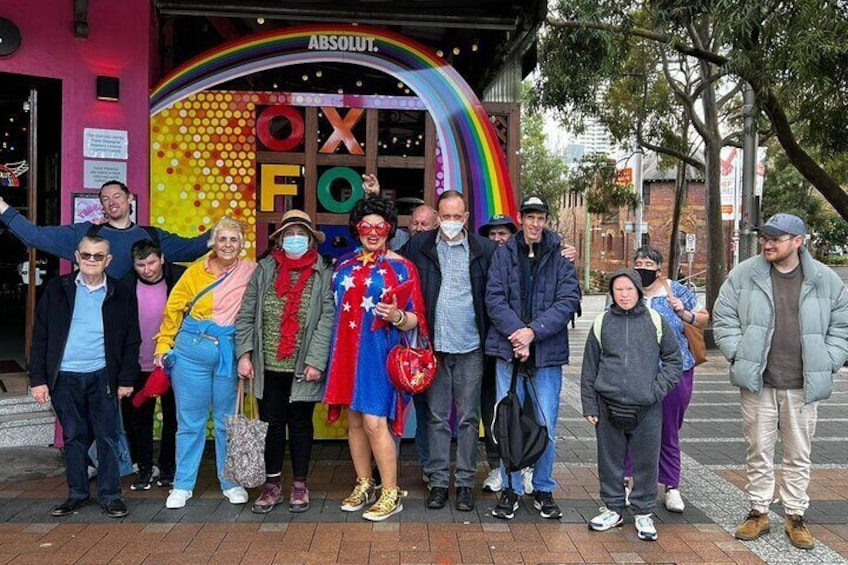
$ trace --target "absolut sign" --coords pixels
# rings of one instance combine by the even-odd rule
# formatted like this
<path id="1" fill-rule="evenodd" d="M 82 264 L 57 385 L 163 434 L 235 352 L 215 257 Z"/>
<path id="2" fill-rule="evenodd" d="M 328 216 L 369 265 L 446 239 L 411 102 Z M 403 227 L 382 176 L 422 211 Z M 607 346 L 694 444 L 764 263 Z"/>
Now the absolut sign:
<path id="1" fill-rule="evenodd" d="M 362 52 L 379 52 L 378 48 L 374 43 L 376 38 L 353 35 L 326 35 L 320 34 L 310 36 L 308 46 L 308 50 L 333 51 Z"/>

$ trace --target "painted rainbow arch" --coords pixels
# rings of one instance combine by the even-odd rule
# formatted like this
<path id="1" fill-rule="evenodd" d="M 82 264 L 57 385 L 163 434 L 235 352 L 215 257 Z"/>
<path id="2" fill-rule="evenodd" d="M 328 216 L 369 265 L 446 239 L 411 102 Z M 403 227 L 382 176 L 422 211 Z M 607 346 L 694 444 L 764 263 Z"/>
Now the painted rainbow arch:
<path id="1" fill-rule="evenodd" d="M 176 102 L 201 91 L 236 78 L 268 69 L 306 63 L 336 62 L 370 67 L 386 73 L 405 83 L 422 101 L 433 119 L 443 153 L 444 186 L 462 190 L 467 185 L 471 190 L 475 220 L 479 226 L 494 214 L 506 214 L 516 218 L 516 207 L 508 170 L 491 124 L 478 98 L 457 71 L 426 46 L 398 34 L 373 27 L 331 24 L 284 28 L 226 43 L 187 62 L 167 76 L 155 87 L 151 95 L 151 117 Z"/>

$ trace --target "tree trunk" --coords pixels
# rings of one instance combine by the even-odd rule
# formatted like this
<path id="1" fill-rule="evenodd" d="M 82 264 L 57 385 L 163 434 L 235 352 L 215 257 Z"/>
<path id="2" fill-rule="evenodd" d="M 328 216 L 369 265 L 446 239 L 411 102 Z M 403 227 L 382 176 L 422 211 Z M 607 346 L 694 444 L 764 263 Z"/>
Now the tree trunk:
<path id="1" fill-rule="evenodd" d="M 679 244 L 678 244 L 680 225 L 680 219 L 682 211 L 683 203 L 686 197 L 687 188 L 686 171 L 686 163 L 679 161 L 677 166 L 677 170 L 675 188 L 675 198 L 669 247 L 667 276 L 672 279 L 676 280 L 679 269 Z"/>
<path id="2" fill-rule="evenodd" d="M 678 243 L 680 226 L 680 217 L 682 212 L 683 204 L 686 198 L 688 190 L 688 185 L 686 177 L 686 172 L 687 162 L 680 160 L 678 163 L 675 188 L 675 201 L 674 205 L 672 229 L 669 248 L 668 263 L 668 276 L 676 280 L 679 269 L 679 247 Z M 690 124 L 688 111 L 684 110 L 682 113 L 682 135 L 683 139 L 688 139 Z"/>
<path id="3" fill-rule="evenodd" d="M 783 148 L 789 161 L 805 179 L 811 183 L 833 207 L 842 218 L 848 220 L 848 193 L 800 146 L 795 137 L 790 123 L 780 103 L 772 92 L 755 83 L 752 83 L 758 96 L 761 97 L 762 108 L 774 126 L 779 143 Z"/>
<path id="4" fill-rule="evenodd" d="M 712 83 L 704 89 L 701 97 L 706 133 L 704 137 L 706 174 L 705 184 L 707 200 L 707 249 L 708 259 L 706 297 L 706 305 L 711 311 L 727 272 L 726 250 L 721 210 L 720 177 L 720 157 L 722 136 L 719 129 L 715 90 Z M 701 60 L 701 77 L 709 77 L 713 71 L 711 63 Z"/>

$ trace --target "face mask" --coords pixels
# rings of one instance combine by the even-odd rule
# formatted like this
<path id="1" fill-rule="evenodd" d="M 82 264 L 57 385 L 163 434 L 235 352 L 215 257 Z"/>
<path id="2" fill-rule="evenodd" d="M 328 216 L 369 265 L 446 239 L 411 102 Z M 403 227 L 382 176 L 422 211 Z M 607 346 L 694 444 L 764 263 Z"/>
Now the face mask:
<path id="1" fill-rule="evenodd" d="M 657 278 L 657 270 L 641 269 L 635 269 L 640 276 L 643 288 L 647 288 L 655 282 Z"/>
<path id="2" fill-rule="evenodd" d="M 440 223 L 440 228 L 442 232 L 447 239 L 451 240 L 459 235 L 463 228 L 463 222 L 452 220 L 445 220 Z"/>
<path id="3" fill-rule="evenodd" d="M 292 235 L 283 237 L 282 247 L 286 255 L 296 259 L 301 257 L 307 252 L 309 244 L 309 240 L 308 236 L 300 235 Z"/>

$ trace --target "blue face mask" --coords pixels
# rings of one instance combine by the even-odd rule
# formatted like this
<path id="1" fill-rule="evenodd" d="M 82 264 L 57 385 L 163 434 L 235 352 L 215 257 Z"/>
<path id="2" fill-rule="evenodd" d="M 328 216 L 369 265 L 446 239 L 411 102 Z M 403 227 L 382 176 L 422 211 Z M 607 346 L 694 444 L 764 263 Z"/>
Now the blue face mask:
<path id="1" fill-rule="evenodd" d="M 296 259 L 301 257 L 308 251 L 309 241 L 309 237 L 302 235 L 292 235 L 290 236 L 284 236 L 282 243 L 282 248 L 286 255 Z"/>

